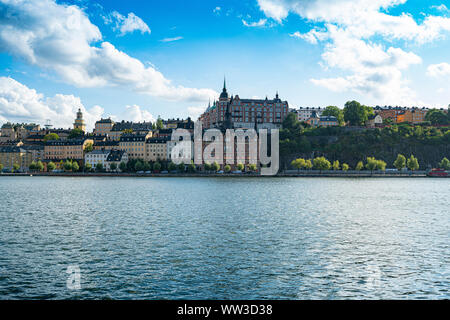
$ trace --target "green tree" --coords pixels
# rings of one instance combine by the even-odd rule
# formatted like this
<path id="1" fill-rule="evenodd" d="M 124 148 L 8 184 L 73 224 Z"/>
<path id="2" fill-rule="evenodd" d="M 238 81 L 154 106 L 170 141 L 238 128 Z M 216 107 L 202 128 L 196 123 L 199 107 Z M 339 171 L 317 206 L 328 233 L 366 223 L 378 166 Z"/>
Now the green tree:
<path id="1" fill-rule="evenodd" d="M 356 101 L 350 101 L 345 104 L 344 111 L 344 120 L 350 124 L 350 125 L 357 126 L 361 126 L 365 124 L 365 123 L 368 119 L 368 112 L 367 108 Z"/>
<path id="2" fill-rule="evenodd" d="M 185 171 L 185 165 L 184 163 L 180 163 L 177 167 L 177 169 L 180 173 L 184 173 Z"/>
<path id="3" fill-rule="evenodd" d="M 138 160 L 135 164 L 134 168 L 136 172 L 144 170 L 143 169 L 143 164 L 142 162 Z"/>
<path id="4" fill-rule="evenodd" d="M 204 166 L 204 170 L 208 172 L 211 171 L 211 164 L 207 163 L 205 163 Z"/>
<path id="5" fill-rule="evenodd" d="M 450 170 L 450 160 L 445 157 L 439 162 L 439 168 L 441 168 L 445 170 Z"/>
<path id="6" fill-rule="evenodd" d="M 333 116 L 337 118 L 339 125 L 343 125 L 344 123 L 344 111 L 336 106 L 327 106 L 323 112 L 322 115 L 325 116 Z"/>
<path id="7" fill-rule="evenodd" d="M 146 172 L 151 170 L 151 166 L 149 162 L 148 161 L 144 161 L 143 164 L 143 166 L 142 170 Z"/>
<path id="8" fill-rule="evenodd" d="M 450 123 L 447 115 L 442 111 L 437 109 L 433 109 L 433 110 L 428 111 L 425 117 L 425 120 L 431 122 L 431 124 L 436 125 L 445 125 L 449 123 Z"/>
<path id="9" fill-rule="evenodd" d="M 338 171 L 336 170 L 340 170 L 340 162 L 337 160 L 335 160 L 332 165 L 333 170 Z"/>
<path id="10" fill-rule="evenodd" d="M 297 159 L 296 159 L 291 162 L 291 166 L 295 168 L 299 171 L 306 166 L 306 162 L 305 159 L 299 158 Z"/>
<path id="11" fill-rule="evenodd" d="M 170 162 L 168 166 L 168 170 L 170 171 L 174 171 L 177 170 L 177 165 L 175 163 L 171 162 Z"/>
<path id="12" fill-rule="evenodd" d="M 4 166 L 1 162 L 0 164 L 0 172 L 2 172 L 4 167 Z"/>
<path id="13" fill-rule="evenodd" d="M 86 172 L 90 172 L 92 170 L 92 166 L 91 164 L 87 162 L 88 163 L 85 163 L 84 167 L 84 171 Z"/>
<path id="14" fill-rule="evenodd" d="M 67 161 L 63 164 L 65 165 L 63 166 L 65 171 L 71 171 L 72 169 L 72 161 L 68 160 L 65 160 Z"/>
<path id="15" fill-rule="evenodd" d="M 307 170 L 311 170 L 313 168 L 313 164 L 311 160 L 309 159 L 305 161 L 305 167 Z"/>
<path id="16" fill-rule="evenodd" d="M 84 136 L 84 131 L 83 131 L 80 129 L 77 128 L 72 130 L 71 131 L 68 136 L 68 139 L 75 139 L 80 138 Z"/>
<path id="17" fill-rule="evenodd" d="M 415 171 L 418 170 L 420 166 L 419 165 L 418 159 L 412 155 L 411 155 L 409 159 L 407 161 L 407 166 L 411 171 Z"/>
<path id="18" fill-rule="evenodd" d="M 100 162 L 98 162 L 95 167 L 95 170 L 98 172 L 103 172 L 104 168 L 102 163 Z"/>
<path id="19" fill-rule="evenodd" d="M 85 153 L 88 153 L 93 151 L 93 144 L 91 143 L 87 143 L 85 147 Z"/>
<path id="20" fill-rule="evenodd" d="M 36 164 L 36 168 L 39 172 L 43 171 L 45 167 L 43 163 L 41 163 L 43 162 L 39 160 Z"/>
<path id="21" fill-rule="evenodd" d="M 240 171 L 243 171 L 245 166 L 243 165 L 245 164 L 240 163 L 237 165 L 237 169 Z"/>
<path id="22" fill-rule="evenodd" d="M 400 171 L 404 168 L 406 167 L 406 157 L 399 153 L 396 159 L 393 164 L 395 168 Z"/>
<path id="23" fill-rule="evenodd" d="M 50 172 L 51 172 L 56 169 L 56 166 L 54 162 L 49 162 L 47 165 L 47 171 Z"/>
<path id="24" fill-rule="evenodd" d="M 72 171 L 74 172 L 78 172 L 79 170 L 79 166 L 77 162 L 75 160 L 72 164 Z"/>
<path id="25" fill-rule="evenodd" d="M 367 169 L 371 171 L 372 172 L 377 169 L 378 162 L 377 161 L 374 157 L 369 157 L 367 158 L 366 169 Z"/>
<path id="26" fill-rule="evenodd" d="M 157 130 L 158 129 L 162 129 L 164 128 L 163 121 L 159 116 L 156 123 Z"/>
<path id="27" fill-rule="evenodd" d="M 32 161 L 29 167 L 30 172 L 31 171 L 33 171 L 37 170 L 37 166 L 35 161 Z"/>
<path id="28" fill-rule="evenodd" d="M 349 165 L 345 163 L 343 163 L 342 166 L 342 171 L 344 171 L 345 172 L 349 170 Z"/>
<path id="29" fill-rule="evenodd" d="M 161 164 L 159 162 L 155 162 L 153 165 L 153 167 L 154 171 L 159 172 L 161 169 Z"/>
<path id="30" fill-rule="evenodd" d="M 110 170 L 112 171 L 116 171 L 117 169 L 117 164 L 113 162 L 113 163 L 110 164 Z"/>
<path id="31" fill-rule="evenodd" d="M 44 136 L 44 142 L 56 140 L 59 140 L 59 136 L 55 133 L 50 133 Z"/>
<path id="32" fill-rule="evenodd" d="M 188 168 L 188 172 L 193 173 L 197 170 L 197 169 L 194 163 L 193 162 L 192 160 L 190 164 L 189 163 L 187 170 Z"/>
<path id="33" fill-rule="evenodd" d="M 211 166 L 211 169 L 215 172 L 219 171 L 220 170 L 220 166 L 217 162 L 216 160 Z"/>
<path id="34" fill-rule="evenodd" d="M 360 171 L 364 169 L 364 165 L 362 161 L 359 161 L 356 166 L 355 169 L 355 170 Z"/>
<path id="35" fill-rule="evenodd" d="M 224 170 L 227 174 L 228 173 L 231 171 L 231 166 L 227 164 L 226 166 L 225 164 Z"/>
<path id="36" fill-rule="evenodd" d="M 20 167 L 20 165 L 16 163 L 14 164 L 13 165 L 13 172 L 15 172 L 19 171 Z"/>
<path id="37" fill-rule="evenodd" d="M 324 170 L 329 170 L 331 167 L 331 163 L 326 158 L 322 156 L 323 157 L 316 157 L 313 161 L 314 167 L 316 170 L 320 170 L 321 173 Z"/>
<path id="38" fill-rule="evenodd" d="M 249 163 L 248 168 L 250 172 L 256 172 L 257 170 L 257 168 L 256 164 L 250 164 Z"/>
<path id="39" fill-rule="evenodd" d="M 127 165 L 126 163 L 122 161 L 119 165 L 119 168 L 121 172 L 125 172 L 127 169 Z"/>
<path id="40" fill-rule="evenodd" d="M 377 160 L 377 167 L 376 165 L 377 170 L 384 171 L 386 170 L 386 165 L 387 165 L 385 161 L 381 160 Z"/>

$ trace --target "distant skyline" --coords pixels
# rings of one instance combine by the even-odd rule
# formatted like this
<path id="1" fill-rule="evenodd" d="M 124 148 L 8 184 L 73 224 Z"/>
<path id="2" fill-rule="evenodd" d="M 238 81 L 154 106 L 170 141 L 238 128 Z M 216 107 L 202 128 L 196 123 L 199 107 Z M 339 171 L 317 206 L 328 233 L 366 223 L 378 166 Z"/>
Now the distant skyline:
<path id="1" fill-rule="evenodd" d="M 7 121 L 44 123 L 49 118 L 55 126 L 71 126 L 77 109 L 83 109 L 89 130 L 99 118 L 111 117 L 116 120 L 153 121 L 157 118 L 197 117 L 221 91 L 225 75 L 229 93 L 244 98 L 273 98 L 278 90 L 281 99 L 288 101 L 291 108 L 336 105 L 342 108 L 347 100 L 356 100 L 368 105 L 447 107 L 450 103 L 450 1 L 396 0 L 230 0 L 168 1 L 110 0 L 106 1 L 0 0 L 0 125 Z"/>

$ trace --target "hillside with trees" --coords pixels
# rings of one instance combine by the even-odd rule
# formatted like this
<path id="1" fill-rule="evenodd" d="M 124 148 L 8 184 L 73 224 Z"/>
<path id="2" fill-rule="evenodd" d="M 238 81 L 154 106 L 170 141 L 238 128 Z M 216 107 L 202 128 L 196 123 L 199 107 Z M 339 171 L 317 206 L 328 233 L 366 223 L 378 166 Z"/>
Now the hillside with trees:
<path id="1" fill-rule="evenodd" d="M 280 132 L 280 169 L 294 168 L 291 164 L 297 158 L 312 159 L 323 156 L 332 163 L 338 161 L 347 165 L 351 168 L 355 168 L 359 162 L 366 163 L 369 158 L 380 159 L 386 163 L 387 168 L 395 168 L 394 164 L 399 154 L 406 156 L 405 163 L 409 160 L 408 158 L 413 154 L 422 169 L 438 166 L 443 159 L 450 156 L 450 133 L 449 116 L 441 111 L 433 111 L 429 121 L 435 123 L 439 120 L 439 126 L 423 125 L 397 124 L 380 128 L 367 128 L 355 125 L 361 125 L 367 118 L 369 110 L 355 101 L 346 104 L 346 108 L 341 111 L 345 117 L 345 121 L 353 123 L 354 127 L 343 127 L 311 128 L 307 124 L 299 122 L 294 114 L 288 116 L 283 123 L 283 128 Z M 445 122 L 442 114 L 447 118 Z M 404 160 L 399 160 L 399 164 Z"/>

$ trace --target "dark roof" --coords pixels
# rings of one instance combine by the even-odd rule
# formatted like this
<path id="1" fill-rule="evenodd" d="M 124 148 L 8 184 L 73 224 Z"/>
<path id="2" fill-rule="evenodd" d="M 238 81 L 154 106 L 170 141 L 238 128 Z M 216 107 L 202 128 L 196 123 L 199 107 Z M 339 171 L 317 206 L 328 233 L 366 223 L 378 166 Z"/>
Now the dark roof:
<path id="1" fill-rule="evenodd" d="M 42 144 L 34 144 L 32 145 L 24 145 L 20 147 L 26 150 L 44 150 L 44 145 Z"/>
<path id="2" fill-rule="evenodd" d="M 170 139 L 164 138 L 150 138 L 148 139 L 147 139 L 146 143 L 158 143 L 163 144 L 168 143 L 166 142 Z"/>
<path id="3" fill-rule="evenodd" d="M 321 116 L 320 119 L 320 121 L 337 121 L 337 118 L 334 116 Z"/>
<path id="4" fill-rule="evenodd" d="M 60 146 L 77 145 L 83 145 L 86 140 L 87 139 L 71 139 L 69 140 L 54 140 L 48 141 L 47 140 L 46 145 L 56 146 Z"/>
<path id="5" fill-rule="evenodd" d="M 125 134 L 120 137 L 120 142 L 136 142 L 145 141 L 146 139 L 146 135 L 137 135 L 129 134 Z"/>
<path id="6" fill-rule="evenodd" d="M 112 161 L 116 162 L 121 161 L 123 156 L 125 152 L 121 150 L 112 150 L 109 154 L 106 160 L 106 161 L 110 162 Z"/>
<path id="7" fill-rule="evenodd" d="M 113 123 L 113 121 L 109 118 L 105 119 L 102 119 L 96 122 L 97 123 Z"/>
<path id="8" fill-rule="evenodd" d="M 20 147 L 14 146 L 2 146 L 4 147 L 0 147 L 0 153 L 25 153 L 26 151 L 26 150 Z"/>
<path id="9" fill-rule="evenodd" d="M 122 121 L 122 122 L 115 123 L 113 126 L 112 131 L 123 131 L 128 129 L 132 129 L 134 131 L 144 131 L 148 130 L 148 131 L 152 130 L 152 123 L 150 122 L 135 123 Z"/>
<path id="10" fill-rule="evenodd" d="M 158 134 L 172 134 L 173 129 L 169 128 L 167 129 L 160 129 L 158 130 Z"/>
<path id="11" fill-rule="evenodd" d="M 96 141 L 94 142 L 94 146 L 117 146 L 119 145 L 119 141 L 115 140 L 108 140 L 104 141 Z"/>

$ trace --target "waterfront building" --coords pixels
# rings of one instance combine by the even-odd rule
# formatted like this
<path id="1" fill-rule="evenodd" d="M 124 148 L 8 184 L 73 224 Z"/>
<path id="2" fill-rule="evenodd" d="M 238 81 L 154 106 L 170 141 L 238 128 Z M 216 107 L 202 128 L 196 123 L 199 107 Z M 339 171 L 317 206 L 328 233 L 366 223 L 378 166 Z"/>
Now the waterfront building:
<path id="1" fill-rule="evenodd" d="M 110 153 L 110 150 L 94 150 L 90 152 L 85 154 L 85 164 L 90 164 L 91 167 L 95 169 L 96 165 L 100 163 L 103 167 L 104 168 L 106 169 L 106 162 L 107 158 Z"/>
<path id="2" fill-rule="evenodd" d="M 145 155 L 144 160 L 149 161 L 164 161 L 168 159 L 168 144 L 169 140 L 166 138 L 149 138 L 146 140 L 145 147 Z"/>
<path id="3" fill-rule="evenodd" d="M 33 144 L 29 144 L 23 145 L 20 147 L 22 148 L 31 154 L 31 160 L 36 162 L 39 161 L 43 161 L 45 158 L 45 151 L 44 144 L 42 143 L 37 143 Z"/>
<path id="4" fill-rule="evenodd" d="M 258 129 L 264 129 L 281 128 L 282 122 L 287 115 L 289 107 L 287 101 L 282 101 L 277 93 L 274 99 L 269 100 L 267 97 L 264 99 L 241 99 L 238 95 L 230 97 L 227 91 L 225 80 L 224 86 L 218 101 L 214 101 L 213 105 L 209 104 L 206 110 L 198 119 L 202 121 L 203 128 L 207 129 L 212 128 L 254 128 L 256 121 Z"/>
<path id="5" fill-rule="evenodd" d="M 125 151 L 128 155 L 129 159 L 144 159 L 146 152 L 146 140 L 151 137 L 151 133 L 149 132 L 146 134 L 122 134 L 120 137 L 119 146 L 119 150 Z"/>
<path id="6" fill-rule="evenodd" d="M 303 122 L 307 122 L 307 120 L 311 118 L 314 112 L 317 116 L 319 116 L 320 117 L 325 109 L 326 108 L 317 107 L 319 108 L 309 107 L 302 107 L 293 110 L 295 111 L 292 112 L 296 113 L 298 121 Z"/>
<path id="7" fill-rule="evenodd" d="M 119 146 L 120 142 L 116 140 L 106 139 L 107 140 L 99 141 L 94 141 L 93 149 L 96 150 L 108 150 L 119 149 Z"/>
<path id="8" fill-rule="evenodd" d="M 97 135 L 105 135 L 109 136 L 111 133 L 112 129 L 114 125 L 114 121 L 109 118 L 105 119 L 102 119 L 96 122 L 95 125 L 94 133 Z"/>
<path id="9" fill-rule="evenodd" d="M 71 159 L 84 161 L 84 156 L 85 150 L 88 145 L 93 145 L 93 140 L 88 138 L 83 138 L 79 139 L 63 140 L 58 140 L 50 141 L 46 142 L 44 146 L 44 158 L 47 160 L 53 160 L 55 161 Z"/>
<path id="10" fill-rule="evenodd" d="M 27 171 L 32 161 L 32 154 L 23 148 L 15 146 L 4 146 L 0 148 L 0 162 L 6 170 L 12 170 L 14 165 L 16 164 L 20 166 L 20 171 Z"/>
<path id="11" fill-rule="evenodd" d="M 121 162 L 127 163 L 128 161 L 128 155 L 125 151 L 121 150 L 110 150 L 109 153 L 105 162 L 105 169 L 108 171 L 112 170 L 111 169 L 111 164 L 115 164 L 117 168 L 117 170 L 121 170 L 119 168 Z"/>
<path id="12" fill-rule="evenodd" d="M 78 129 L 84 132 L 86 132 L 86 126 L 85 122 L 83 118 L 83 114 L 81 111 L 81 109 L 78 109 L 77 116 L 73 125 L 73 126 L 74 129 Z"/>

